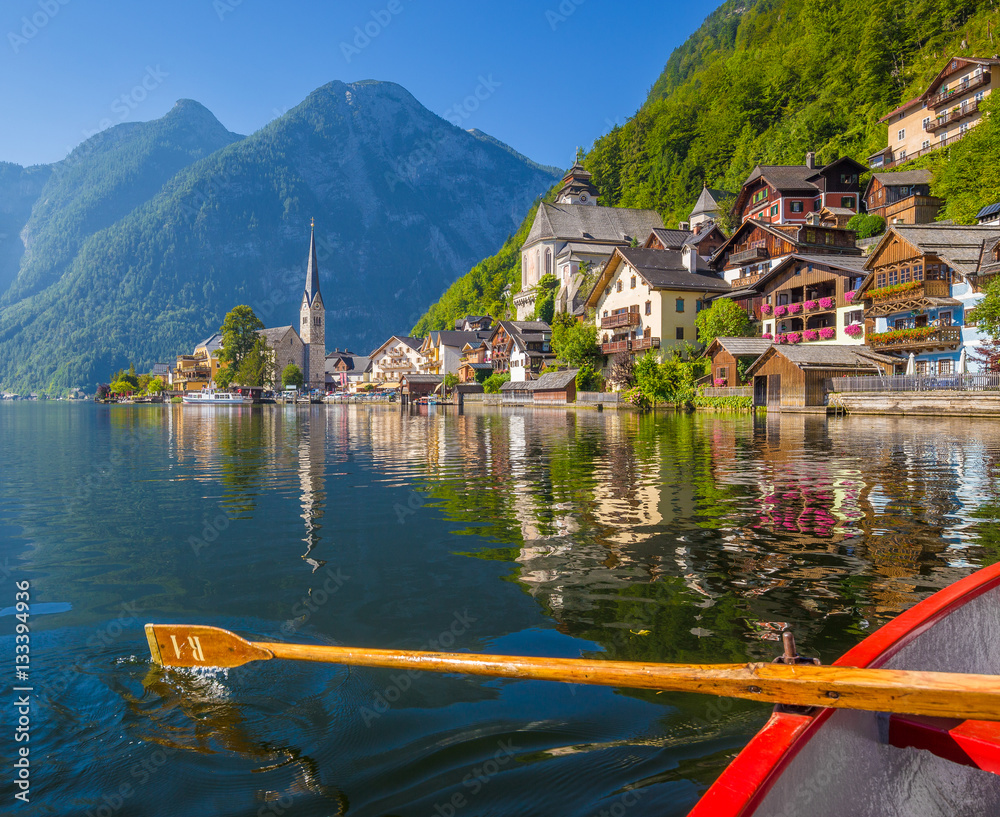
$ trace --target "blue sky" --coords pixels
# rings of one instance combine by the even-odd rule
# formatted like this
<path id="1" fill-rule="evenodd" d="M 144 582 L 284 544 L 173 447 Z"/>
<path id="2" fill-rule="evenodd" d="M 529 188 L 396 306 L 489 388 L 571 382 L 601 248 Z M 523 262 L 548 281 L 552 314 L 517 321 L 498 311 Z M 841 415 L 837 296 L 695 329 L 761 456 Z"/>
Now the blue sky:
<path id="1" fill-rule="evenodd" d="M 180 97 L 204 103 L 230 131 L 249 134 L 300 102 L 310 91 L 332 80 L 381 79 L 403 84 L 424 106 L 445 117 L 459 105 L 463 127 L 481 129 L 539 162 L 565 167 L 571 162 L 577 145 L 587 147 L 616 122 L 623 122 L 639 107 L 674 47 L 683 42 L 720 0 L 669 2 L 590 0 L 439 0 L 286 0 L 171 0 L 164 2 L 113 0 L 5 0 L 0 6 L 0 104 L 5 124 L 0 130 L 0 159 L 26 165 L 60 160 L 90 133 L 117 122 L 152 120 L 166 113 Z M 491 91 L 475 110 L 466 101 L 486 79 Z"/>

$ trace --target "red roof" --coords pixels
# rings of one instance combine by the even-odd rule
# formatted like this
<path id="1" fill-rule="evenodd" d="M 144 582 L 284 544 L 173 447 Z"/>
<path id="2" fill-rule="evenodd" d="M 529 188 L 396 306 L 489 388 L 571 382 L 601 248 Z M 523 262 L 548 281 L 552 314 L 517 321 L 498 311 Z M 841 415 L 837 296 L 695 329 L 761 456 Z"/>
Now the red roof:
<path id="1" fill-rule="evenodd" d="M 885 122 L 895 115 L 904 111 L 916 104 L 921 103 L 922 99 L 922 95 L 907 102 L 888 113 L 879 120 L 881 122 Z"/>

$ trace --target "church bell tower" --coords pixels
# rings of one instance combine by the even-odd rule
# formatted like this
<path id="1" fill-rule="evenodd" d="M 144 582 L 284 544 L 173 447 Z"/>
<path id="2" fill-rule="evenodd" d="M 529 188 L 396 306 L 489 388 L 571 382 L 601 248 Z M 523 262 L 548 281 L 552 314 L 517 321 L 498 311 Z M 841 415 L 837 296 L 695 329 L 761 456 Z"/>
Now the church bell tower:
<path id="1" fill-rule="evenodd" d="M 314 218 L 311 224 L 310 248 L 305 286 L 300 312 L 300 337 L 304 346 L 304 366 L 303 373 L 307 386 L 311 389 L 325 389 L 325 307 L 321 293 L 316 252 Z"/>

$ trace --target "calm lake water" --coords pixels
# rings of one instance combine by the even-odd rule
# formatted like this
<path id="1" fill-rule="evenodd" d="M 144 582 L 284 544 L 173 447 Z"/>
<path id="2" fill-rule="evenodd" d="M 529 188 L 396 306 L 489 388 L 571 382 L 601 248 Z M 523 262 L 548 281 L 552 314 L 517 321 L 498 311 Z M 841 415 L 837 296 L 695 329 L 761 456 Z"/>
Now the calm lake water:
<path id="1" fill-rule="evenodd" d="M 31 582 L 30 743 L 15 743 L 14 691 L 0 721 L 7 772 L 0 783 L 3 813 L 30 815 L 599 815 L 683 815 L 768 716 L 770 706 L 689 695 L 272 661 L 224 671 L 164 671 L 151 666 L 142 626 L 147 622 L 189 622 L 227 627 L 255 640 L 677 662 L 767 661 L 779 652 L 778 632 L 791 625 L 803 652 L 830 662 L 881 624 L 927 595 L 1000 556 L 1000 425 L 989 421 L 700 415 L 664 416 L 526 409 L 408 414 L 390 406 L 219 408 L 0 403 L 0 608 L 15 605 L 15 581 Z M 0 609 L 3 686 L 15 687 L 15 615 Z M 17 803 L 10 764 L 18 746 L 30 746 L 30 803 Z"/>

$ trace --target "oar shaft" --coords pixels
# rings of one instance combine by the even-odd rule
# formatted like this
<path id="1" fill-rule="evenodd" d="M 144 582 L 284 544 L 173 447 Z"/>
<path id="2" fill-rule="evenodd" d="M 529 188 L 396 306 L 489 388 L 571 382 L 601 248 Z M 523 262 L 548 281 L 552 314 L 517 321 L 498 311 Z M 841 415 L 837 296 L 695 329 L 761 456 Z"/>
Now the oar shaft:
<path id="1" fill-rule="evenodd" d="M 830 666 L 755 664 L 678 665 L 573 659 L 421 652 L 256 642 L 255 646 L 269 651 L 277 658 L 338 663 L 361 666 L 467 674 L 720 695 L 774 703 L 881 711 L 971 719 L 1000 720 L 1000 680 L 993 676 L 889 670 L 875 670 Z"/>

